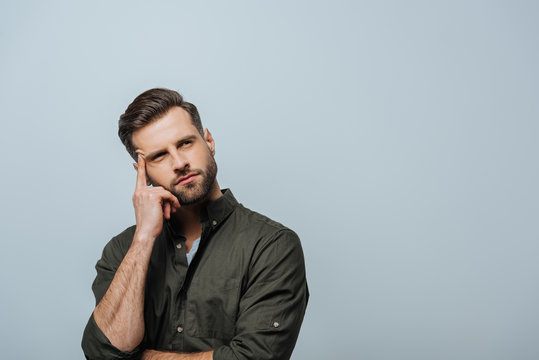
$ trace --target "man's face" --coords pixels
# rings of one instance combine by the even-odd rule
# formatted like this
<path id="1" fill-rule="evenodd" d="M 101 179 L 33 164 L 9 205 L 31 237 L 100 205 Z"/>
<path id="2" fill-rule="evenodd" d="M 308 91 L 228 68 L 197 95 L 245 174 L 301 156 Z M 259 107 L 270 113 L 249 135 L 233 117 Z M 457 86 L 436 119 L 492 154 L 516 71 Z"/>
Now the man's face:
<path id="1" fill-rule="evenodd" d="M 205 130 L 203 138 L 192 123 L 190 115 L 183 109 L 179 107 L 173 107 L 165 116 L 134 132 L 132 136 L 132 140 L 138 154 L 143 155 L 146 161 L 146 172 L 152 185 L 161 186 L 175 195 L 178 199 L 181 205 L 192 205 L 206 199 L 211 190 L 216 178 L 217 168 L 214 158 L 214 141 L 209 131 Z"/>

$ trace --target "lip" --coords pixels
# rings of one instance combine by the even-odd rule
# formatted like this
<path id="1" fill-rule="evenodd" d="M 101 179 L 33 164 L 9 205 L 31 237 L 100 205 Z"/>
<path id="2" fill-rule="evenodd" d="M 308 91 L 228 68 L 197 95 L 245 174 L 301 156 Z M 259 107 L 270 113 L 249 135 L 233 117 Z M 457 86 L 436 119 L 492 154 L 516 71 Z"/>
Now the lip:
<path id="1" fill-rule="evenodd" d="M 177 182 L 176 185 L 183 185 L 192 182 L 198 175 L 199 174 L 193 173 L 180 178 Z"/>

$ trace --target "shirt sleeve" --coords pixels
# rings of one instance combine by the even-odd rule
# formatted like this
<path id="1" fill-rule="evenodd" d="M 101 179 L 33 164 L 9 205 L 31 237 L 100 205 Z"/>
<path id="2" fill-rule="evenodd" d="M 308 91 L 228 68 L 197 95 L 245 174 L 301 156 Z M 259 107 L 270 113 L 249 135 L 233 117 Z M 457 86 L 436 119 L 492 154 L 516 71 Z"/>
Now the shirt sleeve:
<path id="1" fill-rule="evenodd" d="M 132 240 L 133 233 L 132 229 L 128 229 L 111 240 L 105 247 L 101 258 L 96 265 L 97 275 L 92 285 L 92 289 L 96 300 L 96 305 L 98 304 L 106 292 Z M 92 314 L 84 330 L 81 346 L 85 355 L 86 359 L 91 360 L 140 359 L 142 352 L 140 345 L 131 352 L 125 352 L 118 349 L 111 344 L 109 340 L 97 325 Z"/>
<path id="2" fill-rule="evenodd" d="M 289 359 L 296 342 L 303 319 L 309 296 L 306 278 L 303 253 L 298 236 L 292 230 L 286 229 L 280 231 L 269 239 L 260 243 L 253 257 L 251 264 L 246 287 L 240 300 L 238 317 L 236 321 L 236 334 L 228 345 L 216 348 L 213 355 L 213 360 L 266 360 L 275 359 L 284 360 Z"/>
<path id="3" fill-rule="evenodd" d="M 113 346 L 97 325 L 92 314 L 88 322 L 83 335 L 82 346 L 86 359 L 91 360 L 100 360 L 127 359 L 131 360 L 140 359 L 142 352 L 141 346 L 140 345 L 131 352 L 125 352 L 120 350 Z"/>

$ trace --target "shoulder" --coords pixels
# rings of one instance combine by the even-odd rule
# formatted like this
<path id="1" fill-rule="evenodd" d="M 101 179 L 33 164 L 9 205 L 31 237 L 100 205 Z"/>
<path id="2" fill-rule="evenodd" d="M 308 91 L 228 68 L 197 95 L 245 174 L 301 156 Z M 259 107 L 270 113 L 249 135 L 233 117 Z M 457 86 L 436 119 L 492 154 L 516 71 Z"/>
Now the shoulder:
<path id="1" fill-rule="evenodd" d="M 234 215 L 240 218 L 240 231 L 234 239 L 247 249 L 248 269 L 246 275 L 248 279 L 247 284 L 251 281 L 266 284 L 276 281 L 283 277 L 294 277 L 298 282 L 305 281 L 305 261 L 300 239 L 297 233 L 285 225 L 257 212 L 240 205 Z"/>
<path id="2" fill-rule="evenodd" d="M 107 245 L 108 246 L 113 246 L 121 248 L 129 247 L 131 245 L 136 228 L 136 225 L 132 225 L 121 232 L 112 238 Z"/>
<path id="3" fill-rule="evenodd" d="M 241 229 L 245 227 L 253 230 L 257 230 L 264 233 L 273 234 L 281 232 L 290 232 L 294 233 L 291 229 L 281 223 L 270 218 L 258 212 L 252 210 L 246 207 L 239 203 L 234 214 L 234 215 L 240 223 L 239 224 Z"/>
<path id="4" fill-rule="evenodd" d="M 132 242 L 136 227 L 135 225 L 134 225 L 127 228 L 120 233 L 113 237 L 105 246 L 102 253 L 102 260 L 103 260 L 110 264 L 116 264 L 115 268 L 118 266 L 130 247 Z"/>
<path id="5" fill-rule="evenodd" d="M 256 247 L 260 251 L 271 244 L 278 242 L 283 244 L 283 246 L 301 247 L 299 237 L 296 232 L 279 222 L 239 204 L 233 214 L 236 227 L 239 234 L 243 234 L 256 243 Z"/>

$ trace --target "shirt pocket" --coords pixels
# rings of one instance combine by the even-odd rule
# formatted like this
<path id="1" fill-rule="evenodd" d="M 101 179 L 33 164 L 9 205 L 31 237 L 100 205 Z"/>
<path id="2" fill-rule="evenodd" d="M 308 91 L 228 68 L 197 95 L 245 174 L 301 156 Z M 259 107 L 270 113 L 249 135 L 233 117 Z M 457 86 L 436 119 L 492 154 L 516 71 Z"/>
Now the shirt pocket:
<path id="1" fill-rule="evenodd" d="M 235 333 L 235 324 L 237 315 L 240 289 L 238 280 L 229 278 L 225 279 L 211 277 L 209 278 L 194 278 L 191 283 L 188 292 L 188 296 L 186 310 L 186 330 L 188 334 L 194 337 L 214 338 L 223 339 L 231 339 Z"/>

